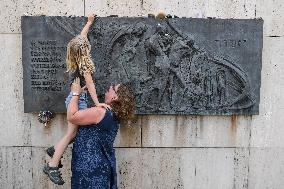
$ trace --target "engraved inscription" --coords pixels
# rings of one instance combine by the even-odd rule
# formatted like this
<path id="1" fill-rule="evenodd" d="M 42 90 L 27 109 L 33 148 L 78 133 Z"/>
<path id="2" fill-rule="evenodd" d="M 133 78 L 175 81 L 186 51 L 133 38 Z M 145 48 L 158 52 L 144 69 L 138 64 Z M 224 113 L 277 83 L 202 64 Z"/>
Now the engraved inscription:
<path id="1" fill-rule="evenodd" d="M 62 47 L 57 45 L 57 40 L 44 40 L 32 40 L 30 43 L 30 54 L 31 60 L 30 58 L 31 66 L 30 76 L 31 82 L 31 89 L 35 91 L 44 91 L 55 92 L 62 91 L 67 82 L 58 80 L 57 74 L 62 70 L 66 70 L 65 60 L 61 52 L 65 51 L 66 47 Z"/>
<path id="2" fill-rule="evenodd" d="M 226 39 L 220 40 L 222 39 L 217 39 L 215 40 L 214 40 L 217 44 L 219 47 L 234 48 L 238 47 L 242 47 L 247 41 L 246 39 L 238 39 L 240 40 L 232 39 Z"/>

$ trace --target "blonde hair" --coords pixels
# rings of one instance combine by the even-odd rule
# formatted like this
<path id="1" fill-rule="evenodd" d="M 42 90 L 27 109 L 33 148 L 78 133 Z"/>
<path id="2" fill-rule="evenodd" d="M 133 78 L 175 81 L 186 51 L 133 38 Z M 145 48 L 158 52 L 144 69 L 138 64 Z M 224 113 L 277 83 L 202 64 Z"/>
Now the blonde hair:
<path id="1" fill-rule="evenodd" d="M 90 49 L 91 51 L 91 46 L 86 36 L 80 35 L 79 35 L 70 40 L 70 41 L 67 46 L 67 53 L 66 60 L 67 68 L 67 72 L 75 72 L 78 67 L 81 75 L 83 75 L 87 72 L 92 73 L 95 71 L 95 67 L 93 62 L 91 58 Z"/>

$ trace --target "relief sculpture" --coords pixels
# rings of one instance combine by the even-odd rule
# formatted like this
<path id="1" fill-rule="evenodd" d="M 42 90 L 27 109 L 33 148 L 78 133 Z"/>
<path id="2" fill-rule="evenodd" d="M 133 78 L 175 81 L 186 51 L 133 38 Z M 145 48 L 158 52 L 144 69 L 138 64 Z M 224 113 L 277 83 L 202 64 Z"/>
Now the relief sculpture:
<path id="1" fill-rule="evenodd" d="M 255 32 L 255 25 L 259 30 L 255 38 L 250 38 L 254 34 L 240 33 L 241 29 L 234 34 L 231 28 L 233 21 L 229 20 L 228 27 L 223 19 L 220 25 L 227 28 L 219 31 L 230 33 L 222 36 L 240 36 L 233 45 L 222 45 L 217 29 L 210 34 L 211 27 L 209 19 L 204 19 L 194 20 L 187 18 L 179 18 L 160 20 L 152 18 L 117 18 L 107 17 L 105 18 L 97 18 L 89 37 L 92 47 L 92 57 L 96 63 L 97 69 L 94 78 L 97 83 L 98 92 L 104 93 L 104 89 L 108 84 L 121 82 L 130 84 L 135 92 L 138 114 L 187 114 L 210 115 L 253 114 L 258 114 L 261 62 L 262 38 L 262 20 L 256 20 L 248 23 Z M 72 18 L 52 17 L 46 17 L 45 23 L 55 32 L 62 32 L 70 38 L 77 34 L 81 27 L 72 22 Z M 209 31 L 202 33 L 199 27 L 200 21 L 204 21 Z M 237 24 L 236 28 L 240 28 L 242 24 Z M 235 22 L 242 22 L 241 19 Z M 255 48 L 256 44 L 261 45 Z M 183 23 L 187 27 L 182 27 Z"/>

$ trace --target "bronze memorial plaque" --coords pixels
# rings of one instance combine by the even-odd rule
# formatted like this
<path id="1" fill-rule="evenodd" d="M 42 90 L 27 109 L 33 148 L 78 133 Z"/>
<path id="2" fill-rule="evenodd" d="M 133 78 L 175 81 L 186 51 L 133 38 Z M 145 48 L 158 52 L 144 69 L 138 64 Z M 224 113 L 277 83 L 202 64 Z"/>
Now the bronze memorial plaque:
<path id="1" fill-rule="evenodd" d="M 263 19 L 215 19 L 193 18 L 169 18 L 161 20 L 153 18 L 141 17 L 98 17 L 90 29 L 88 37 L 92 46 L 92 57 L 95 63 L 96 71 L 93 76 L 101 102 L 105 91 L 110 84 L 127 83 L 132 86 L 137 102 L 137 114 L 178 114 L 207 115 L 258 114 L 261 82 L 262 49 L 263 37 Z M 69 91 L 68 76 L 65 63 L 67 43 L 75 36 L 79 34 L 86 21 L 86 17 L 75 17 L 23 16 L 22 21 L 22 34 L 24 81 L 24 102 L 25 112 L 37 112 L 43 110 L 49 110 L 55 112 L 66 112 L 64 101 Z"/>

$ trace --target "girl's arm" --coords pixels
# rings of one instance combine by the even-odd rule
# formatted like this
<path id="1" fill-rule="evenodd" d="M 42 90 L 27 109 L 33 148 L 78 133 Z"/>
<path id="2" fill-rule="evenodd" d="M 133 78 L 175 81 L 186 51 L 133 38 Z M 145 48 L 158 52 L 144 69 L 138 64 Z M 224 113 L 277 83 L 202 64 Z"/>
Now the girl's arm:
<path id="1" fill-rule="evenodd" d="M 84 74 L 84 77 L 86 82 L 86 86 L 90 94 L 92 99 L 96 106 L 99 104 L 98 98 L 97 95 L 95 86 L 92 76 L 89 72 L 88 72 Z"/>
<path id="2" fill-rule="evenodd" d="M 88 20 L 81 32 L 81 35 L 86 36 L 87 36 L 89 29 L 92 24 L 94 20 L 96 15 L 94 14 L 90 14 L 92 15 L 88 16 Z"/>
<path id="3" fill-rule="evenodd" d="M 107 109 L 111 109 L 110 105 L 104 103 L 100 103 L 98 100 L 98 99 L 95 86 L 92 76 L 90 73 L 86 72 L 84 75 L 85 80 L 86 82 L 86 86 L 90 94 L 93 101 L 97 107 L 99 106 L 103 107 Z"/>
<path id="4" fill-rule="evenodd" d="M 93 79 L 91 74 L 87 72 L 83 74 L 86 82 L 86 87 L 87 87 L 92 99 L 96 106 L 102 106 L 110 109 L 110 106 L 107 105 L 103 103 L 99 103 L 97 96 L 97 95 Z M 90 14 L 92 15 L 88 16 L 88 21 L 84 27 L 81 32 L 81 35 L 87 36 L 88 31 L 94 20 L 96 15 L 94 14 Z"/>
<path id="5" fill-rule="evenodd" d="M 90 94 L 92 99 L 96 106 L 99 104 L 95 87 L 92 77 L 92 75 L 91 74 L 87 72 L 88 73 L 84 73 L 84 77 L 86 82 L 86 86 Z M 81 32 L 81 35 L 87 36 L 88 30 L 89 32 L 89 27 L 90 27 L 94 20 L 95 14 L 90 14 L 92 15 L 88 16 L 88 21 L 84 27 Z"/>

